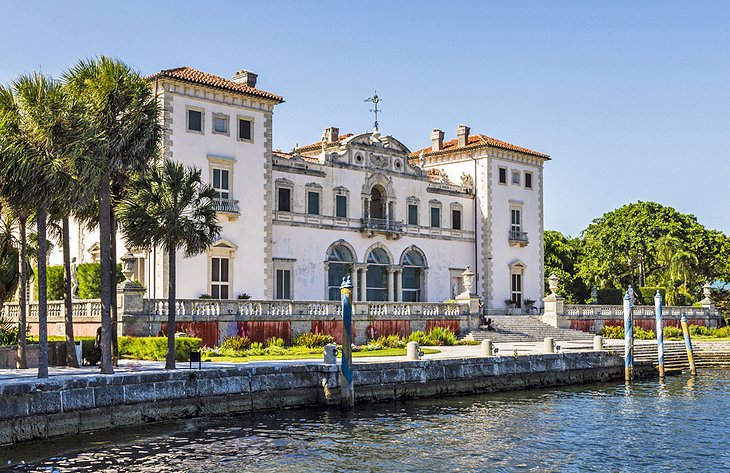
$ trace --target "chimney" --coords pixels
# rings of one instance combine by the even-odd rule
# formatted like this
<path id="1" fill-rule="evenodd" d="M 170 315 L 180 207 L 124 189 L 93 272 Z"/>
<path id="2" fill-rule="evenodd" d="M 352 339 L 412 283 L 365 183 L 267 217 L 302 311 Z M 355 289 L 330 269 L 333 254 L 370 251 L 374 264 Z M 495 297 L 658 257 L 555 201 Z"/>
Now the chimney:
<path id="1" fill-rule="evenodd" d="M 456 134 L 457 134 L 458 146 L 463 147 L 467 145 L 469 138 L 470 128 L 462 124 L 457 127 Z"/>
<path id="2" fill-rule="evenodd" d="M 325 139 L 326 142 L 332 143 L 338 141 L 339 137 L 339 128 L 335 127 L 330 127 L 326 128 L 324 133 Z"/>
<path id="3" fill-rule="evenodd" d="M 238 70 L 232 79 L 232 82 L 246 85 L 253 88 L 256 86 L 257 78 L 257 74 L 250 71 L 244 70 Z"/>
<path id="4" fill-rule="evenodd" d="M 432 143 L 432 151 L 438 151 L 443 148 L 444 132 L 438 129 L 434 129 L 431 133 L 430 136 Z"/>

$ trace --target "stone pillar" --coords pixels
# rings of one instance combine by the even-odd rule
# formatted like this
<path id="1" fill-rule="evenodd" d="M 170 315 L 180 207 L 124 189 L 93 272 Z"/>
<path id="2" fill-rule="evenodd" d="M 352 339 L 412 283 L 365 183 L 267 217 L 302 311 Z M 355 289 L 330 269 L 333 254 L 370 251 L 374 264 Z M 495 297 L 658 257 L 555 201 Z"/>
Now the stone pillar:
<path id="1" fill-rule="evenodd" d="M 482 322 L 481 317 L 480 299 L 477 295 L 472 293 L 474 274 L 469 267 L 462 273 L 463 283 L 465 290 L 455 298 L 461 306 L 467 305 L 469 313 L 469 322 L 468 324 L 470 329 L 478 329 Z"/>
<path id="2" fill-rule="evenodd" d="M 413 341 L 407 343 L 407 360 L 415 361 L 420 359 L 419 354 L 418 355 L 419 348 L 417 343 Z"/>
<path id="3" fill-rule="evenodd" d="M 593 350 L 596 351 L 602 351 L 603 349 L 603 337 L 599 335 L 595 335 L 593 341 Z"/>
<path id="4" fill-rule="evenodd" d="M 402 302 L 402 273 L 403 267 L 399 266 L 395 268 L 394 279 L 394 286 L 395 296 L 394 301 L 398 302 Z"/>
<path id="5" fill-rule="evenodd" d="M 493 354 L 492 341 L 488 339 L 486 339 L 481 342 L 481 356 L 492 356 Z"/>
<path id="6" fill-rule="evenodd" d="M 359 300 L 359 295 L 358 297 L 359 291 L 359 280 L 358 276 L 359 270 L 358 268 L 354 266 L 352 272 L 352 285 L 353 283 L 352 301 L 354 302 Z"/>
<path id="7" fill-rule="evenodd" d="M 366 281 L 367 275 L 367 268 L 365 264 L 356 265 L 356 270 L 361 272 L 358 283 L 360 284 L 359 289 L 359 298 L 358 300 L 363 302 L 367 301 L 367 279 Z"/>
<path id="8" fill-rule="evenodd" d="M 150 331 L 148 317 L 144 309 L 144 298 L 145 288 L 131 281 L 127 281 L 120 283 L 117 287 L 118 323 L 118 335 L 141 336 L 150 336 Z"/>
<path id="9" fill-rule="evenodd" d="M 557 328 L 570 328 L 570 322 L 564 317 L 564 298 L 557 295 L 558 283 L 558 279 L 554 273 L 548 278 L 551 294 L 543 299 L 544 305 L 544 312 L 542 318 L 542 322 L 553 326 Z"/>
<path id="10" fill-rule="evenodd" d="M 396 269 L 392 265 L 387 268 L 388 277 L 387 275 L 388 292 L 387 301 L 395 301 L 394 294 L 394 289 L 395 280 L 394 276 Z"/>

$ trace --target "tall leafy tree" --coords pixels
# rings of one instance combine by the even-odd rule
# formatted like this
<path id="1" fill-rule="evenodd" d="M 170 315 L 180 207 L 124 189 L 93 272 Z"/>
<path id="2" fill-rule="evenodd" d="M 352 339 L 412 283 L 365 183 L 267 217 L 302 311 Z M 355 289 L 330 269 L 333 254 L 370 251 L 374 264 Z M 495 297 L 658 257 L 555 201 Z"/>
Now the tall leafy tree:
<path id="1" fill-rule="evenodd" d="M 100 236 L 100 244 L 102 323 L 102 360 L 101 373 L 113 373 L 111 343 L 117 329 L 111 318 L 112 305 L 114 301 L 113 281 L 112 276 L 115 266 L 111 251 L 113 234 L 111 191 L 112 182 L 116 176 L 144 170 L 155 160 L 161 135 L 161 127 L 158 120 L 159 111 L 158 102 L 145 79 L 122 62 L 103 56 L 95 59 L 82 61 L 64 75 L 64 80 L 69 91 L 85 105 L 85 114 L 90 125 L 87 154 L 95 159 L 94 179 L 98 205 L 98 221 Z"/>
<path id="2" fill-rule="evenodd" d="M 119 205 L 118 215 L 122 225 L 122 233 L 126 241 L 141 248 L 148 249 L 159 245 L 167 254 L 169 273 L 168 308 L 168 348 L 166 362 L 166 369 L 175 369 L 174 337 L 176 329 L 175 322 L 176 278 L 176 253 L 178 249 L 183 249 L 185 257 L 189 257 L 204 252 L 214 241 L 221 229 L 217 222 L 214 202 L 215 192 L 211 186 L 202 182 L 200 169 L 187 167 L 166 159 L 161 166 L 156 166 L 132 181 L 128 195 Z"/>
<path id="3" fill-rule="evenodd" d="M 580 260 L 582 243 L 580 239 L 566 236 L 556 231 L 546 230 L 544 234 L 544 260 L 545 292 L 548 292 L 548 283 L 547 279 L 553 272 L 561 280 L 560 288 L 568 303 L 584 303 L 589 296 L 589 290 L 588 286 L 578 273 L 577 266 Z"/>
<path id="4" fill-rule="evenodd" d="M 39 351 L 38 378 L 48 377 L 47 303 L 46 280 L 47 239 L 46 226 L 49 206 L 58 190 L 56 185 L 58 173 L 67 168 L 69 143 L 73 141 L 70 136 L 70 116 L 67 98 L 60 84 L 50 78 L 39 73 L 28 75 L 23 75 L 13 82 L 11 94 L 14 105 L 10 108 L 14 116 L 6 115 L 6 119 L 13 124 L 11 128 L 12 132 L 4 138 L 11 155 L 11 159 L 2 163 L 2 170 L 19 178 L 28 185 L 22 192 L 32 195 L 35 205 L 38 242 L 38 257 Z"/>

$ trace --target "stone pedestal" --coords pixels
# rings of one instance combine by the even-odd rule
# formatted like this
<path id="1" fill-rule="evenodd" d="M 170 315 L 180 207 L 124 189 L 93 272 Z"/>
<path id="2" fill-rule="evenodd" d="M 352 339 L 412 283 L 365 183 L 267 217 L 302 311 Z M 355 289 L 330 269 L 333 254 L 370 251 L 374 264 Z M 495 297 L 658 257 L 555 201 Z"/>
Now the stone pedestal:
<path id="1" fill-rule="evenodd" d="M 554 353 L 554 339 L 550 337 L 546 337 L 544 340 L 544 353 Z"/>
<path id="2" fill-rule="evenodd" d="M 543 323 L 545 323 L 557 328 L 570 328 L 570 322 L 564 317 L 564 301 L 565 299 L 555 294 L 551 294 L 543 299 L 544 307 L 544 311 L 542 318 Z"/>
<path id="3" fill-rule="evenodd" d="M 419 354 L 419 348 L 417 343 L 413 341 L 407 343 L 407 360 L 415 361 L 420 359 Z"/>
<path id="4" fill-rule="evenodd" d="M 492 341 L 488 339 L 486 339 L 481 342 L 481 356 L 485 357 L 492 356 L 493 352 Z"/>
<path id="5" fill-rule="evenodd" d="M 145 288 L 131 281 L 124 281 L 117 286 L 118 327 L 117 328 L 119 336 L 150 336 L 149 329 L 148 317 L 144 310 L 144 298 Z"/>

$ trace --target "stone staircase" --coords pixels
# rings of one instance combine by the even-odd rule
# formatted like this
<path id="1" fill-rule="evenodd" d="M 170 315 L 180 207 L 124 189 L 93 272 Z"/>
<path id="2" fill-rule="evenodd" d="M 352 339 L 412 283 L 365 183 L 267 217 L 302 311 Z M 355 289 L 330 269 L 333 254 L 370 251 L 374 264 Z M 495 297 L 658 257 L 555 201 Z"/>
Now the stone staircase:
<path id="1" fill-rule="evenodd" d="M 693 342 L 694 358 L 696 367 L 730 367 L 730 344 L 711 342 Z M 665 371 L 679 371 L 690 368 L 685 345 L 683 341 L 664 341 L 664 357 Z M 639 361 L 649 361 L 656 366 L 658 362 L 657 344 L 653 343 L 634 343 L 634 360 Z M 615 343 L 605 348 L 609 351 L 613 351 L 617 354 L 624 356 L 624 348 L 623 344 L 619 346 Z"/>
<path id="2" fill-rule="evenodd" d="M 462 338 L 468 340 L 481 341 L 485 339 L 489 339 L 496 343 L 533 342 L 542 341 L 547 337 L 551 337 L 556 341 L 579 340 L 592 340 L 594 335 L 589 333 L 570 329 L 558 329 L 542 322 L 537 316 L 521 315 L 510 315 L 508 316 L 491 316 L 494 331 L 486 331 L 483 326 L 480 330 L 468 332 Z"/>

